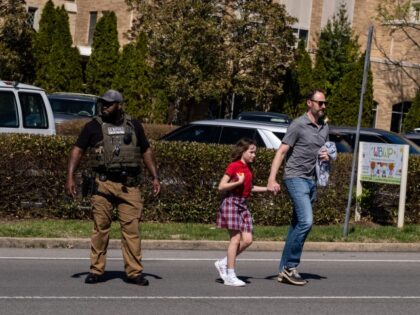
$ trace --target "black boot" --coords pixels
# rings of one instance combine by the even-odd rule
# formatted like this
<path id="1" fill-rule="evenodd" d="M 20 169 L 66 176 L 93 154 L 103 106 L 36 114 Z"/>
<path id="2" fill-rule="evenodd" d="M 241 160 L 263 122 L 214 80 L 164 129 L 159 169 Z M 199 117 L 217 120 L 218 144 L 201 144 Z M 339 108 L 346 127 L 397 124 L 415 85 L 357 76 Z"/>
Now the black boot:
<path id="1" fill-rule="evenodd" d="M 129 283 L 135 284 L 141 286 L 147 286 L 149 285 L 149 281 L 145 278 L 143 274 L 141 274 L 134 278 L 128 278 L 127 281 Z"/>
<path id="2" fill-rule="evenodd" d="M 85 283 L 90 284 L 95 284 L 101 281 L 101 276 L 96 274 L 90 273 L 89 273 L 85 280 Z"/>

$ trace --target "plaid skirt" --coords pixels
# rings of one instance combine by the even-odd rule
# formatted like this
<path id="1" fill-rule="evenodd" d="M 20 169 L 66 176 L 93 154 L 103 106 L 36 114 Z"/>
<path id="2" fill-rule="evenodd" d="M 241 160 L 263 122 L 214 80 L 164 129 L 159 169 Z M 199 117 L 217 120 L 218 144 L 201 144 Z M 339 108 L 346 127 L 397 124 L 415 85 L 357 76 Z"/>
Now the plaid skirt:
<path id="1" fill-rule="evenodd" d="M 246 198 L 228 195 L 223 198 L 223 199 L 217 213 L 217 227 L 221 228 L 225 228 L 231 230 L 238 230 L 242 232 L 252 232 L 253 226 L 252 217 L 247 205 Z"/>

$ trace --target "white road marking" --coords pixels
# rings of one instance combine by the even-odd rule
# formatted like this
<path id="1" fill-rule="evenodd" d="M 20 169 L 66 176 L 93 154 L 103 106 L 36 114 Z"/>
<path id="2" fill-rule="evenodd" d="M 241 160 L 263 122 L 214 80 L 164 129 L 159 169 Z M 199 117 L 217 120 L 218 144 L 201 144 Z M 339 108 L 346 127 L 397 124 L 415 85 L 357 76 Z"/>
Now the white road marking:
<path id="1" fill-rule="evenodd" d="M 255 299 L 278 300 L 288 300 L 292 299 L 297 300 L 395 300 L 403 299 L 408 300 L 420 300 L 420 296 L 0 296 L 0 300 L 78 300 L 85 300 L 108 299 L 145 300 L 199 300 L 242 300 Z"/>
<path id="2" fill-rule="evenodd" d="M 359 263 L 379 262 L 388 263 L 420 263 L 420 259 L 303 259 L 300 261 L 307 262 L 344 262 Z M 0 257 L 0 260 L 90 260 L 90 257 L 39 257 L 35 256 L 31 257 L 11 256 Z M 143 258 L 142 261 L 214 261 L 219 258 L 213 258 Z M 239 258 L 238 261 L 259 262 L 264 262 L 279 261 L 279 258 Z M 122 261 L 122 258 L 116 258 L 108 257 L 107 260 Z"/>

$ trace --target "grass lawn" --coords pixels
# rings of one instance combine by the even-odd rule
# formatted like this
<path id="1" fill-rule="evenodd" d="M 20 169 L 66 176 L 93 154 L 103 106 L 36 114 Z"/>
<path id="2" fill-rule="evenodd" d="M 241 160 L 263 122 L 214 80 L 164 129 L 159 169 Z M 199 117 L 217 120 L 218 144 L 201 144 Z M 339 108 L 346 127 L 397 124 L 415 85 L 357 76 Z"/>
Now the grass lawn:
<path id="1" fill-rule="evenodd" d="M 403 229 L 399 229 L 393 226 L 383 226 L 368 224 L 360 224 L 352 223 L 349 228 L 349 233 L 348 237 L 343 237 L 343 227 L 338 225 L 324 226 L 314 226 L 308 238 L 308 241 L 347 242 L 420 242 L 420 225 L 406 225 Z M 93 225 L 92 221 L 70 220 L 19 220 L 17 221 L 0 221 L 0 237 L 35 237 L 58 238 L 89 238 Z M 221 229 L 217 229 L 214 225 L 205 224 L 183 223 L 166 223 L 142 222 L 141 227 L 142 239 L 155 240 L 228 240 L 228 235 L 226 231 Z M 287 226 L 254 226 L 254 241 L 281 241 L 285 239 L 287 231 Z M 111 229 L 111 238 L 116 239 L 120 239 L 120 228 L 118 222 L 113 222 Z"/>

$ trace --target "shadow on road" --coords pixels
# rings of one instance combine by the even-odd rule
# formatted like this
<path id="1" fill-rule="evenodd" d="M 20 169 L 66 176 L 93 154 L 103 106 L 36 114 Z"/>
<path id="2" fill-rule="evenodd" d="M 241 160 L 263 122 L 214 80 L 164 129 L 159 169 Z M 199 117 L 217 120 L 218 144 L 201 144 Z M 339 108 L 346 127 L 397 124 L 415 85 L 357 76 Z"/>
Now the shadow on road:
<path id="1" fill-rule="evenodd" d="M 115 279 L 119 279 L 126 280 L 126 276 L 125 272 L 121 271 L 107 271 L 101 276 L 100 281 L 103 282 L 109 281 Z M 77 273 L 72 275 L 71 277 L 74 278 L 79 278 L 83 277 L 83 278 L 89 274 L 89 272 L 80 272 L 82 273 Z M 146 279 L 148 277 L 152 277 L 156 279 L 161 279 L 163 278 L 159 276 L 154 274 L 147 273 L 143 273 Z"/>
<path id="2" fill-rule="evenodd" d="M 318 275 L 317 274 L 305 273 L 301 273 L 301 275 L 303 278 L 309 280 L 307 279 L 320 280 L 327 279 L 327 277 Z"/>
<path id="3" fill-rule="evenodd" d="M 252 283 L 248 280 L 251 279 L 254 277 L 241 276 L 237 276 L 238 278 L 239 279 L 243 281 L 247 284 Z M 218 278 L 214 281 L 221 284 L 224 284 L 224 281 L 220 278 Z"/>

